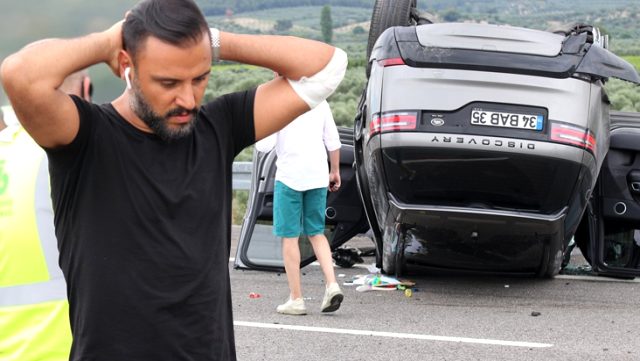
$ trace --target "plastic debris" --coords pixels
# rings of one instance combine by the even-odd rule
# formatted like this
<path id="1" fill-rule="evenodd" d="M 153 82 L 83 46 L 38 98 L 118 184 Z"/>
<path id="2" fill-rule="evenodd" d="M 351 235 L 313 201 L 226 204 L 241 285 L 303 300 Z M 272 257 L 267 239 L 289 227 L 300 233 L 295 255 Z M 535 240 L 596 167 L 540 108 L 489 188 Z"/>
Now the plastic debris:
<path id="1" fill-rule="evenodd" d="M 412 290 L 411 288 L 407 288 L 404 290 L 404 294 L 407 298 L 411 298 L 412 296 Z"/>
<path id="2" fill-rule="evenodd" d="M 531 316 L 536 317 L 541 315 L 541 313 L 536 311 L 532 311 L 531 314 Z"/>
<path id="3" fill-rule="evenodd" d="M 375 291 L 394 291 L 397 289 L 394 287 L 384 287 L 368 285 L 361 285 L 356 288 L 356 291 L 360 292 Z"/>
<path id="4" fill-rule="evenodd" d="M 336 264 L 337 265 L 344 268 L 348 268 L 352 267 L 355 263 L 362 263 L 364 262 L 361 257 L 361 253 L 358 249 L 344 248 L 338 248 L 332 253 L 332 257 Z"/>
<path id="5" fill-rule="evenodd" d="M 249 293 L 249 298 L 252 299 L 256 299 L 261 297 L 262 296 L 258 293 L 252 292 Z"/>
<path id="6" fill-rule="evenodd" d="M 375 266 L 375 263 L 371 263 L 373 264 L 367 266 L 367 271 L 370 273 L 375 274 L 380 273 L 381 270 Z"/>
<path id="7" fill-rule="evenodd" d="M 399 280 L 395 278 L 378 274 L 372 274 L 368 275 L 356 275 L 348 285 L 357 285 L 356 290 L 360 292 L 379 290 L 396 290 L 398 289 L 403 290 L 416 284 L 414 282 L 406 280 Z"/>

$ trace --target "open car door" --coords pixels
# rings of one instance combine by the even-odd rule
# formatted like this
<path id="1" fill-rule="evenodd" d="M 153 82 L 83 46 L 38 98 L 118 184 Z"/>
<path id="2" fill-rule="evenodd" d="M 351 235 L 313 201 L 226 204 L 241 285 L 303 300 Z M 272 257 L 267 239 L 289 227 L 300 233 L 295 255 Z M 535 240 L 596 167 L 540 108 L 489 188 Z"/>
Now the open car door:
<path id="1" fill-rule="evenodd" d="M 234 266 L 234 268 L 280 271 L 284 271 L 281 249 L 281 239 L 273 235 L 272 230 L 273 204 L 273 194 L 275 181 L 276 163 L 275 149 L 268 153 L 254 151 L 252 178 L 246 213 L 241 228 Z M 342 184 L 338 192 L 328 193 L 326 213 L 325 233 L 333 250 L 348 241 L 355 235 L 366 232 L 369 228 L 358 192 L 353 166 L 354 159 L 353 140 L 353 129 L 340 127 L 338 129 L 342 145 L 340 152 L 340 172 Z M 310 243 L 306 237 L 300 237 L 301 268 L 316 260 Z"/>
<path id="2" fill-rule="evenodd" d="M 610 147 L 601 169 L 597 184 L 576 238 L 585 257 L 590 263 L 593 270 L 600 275 L 629 278 L 640 276 L 640 113 L 611 112 L 611 130 Z"/>

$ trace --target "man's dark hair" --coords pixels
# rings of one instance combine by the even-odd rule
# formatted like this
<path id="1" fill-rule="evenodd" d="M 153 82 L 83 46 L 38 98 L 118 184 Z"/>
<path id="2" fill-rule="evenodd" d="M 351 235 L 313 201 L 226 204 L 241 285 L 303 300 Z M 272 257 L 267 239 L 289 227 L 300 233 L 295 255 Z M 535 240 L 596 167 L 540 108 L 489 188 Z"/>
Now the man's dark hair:
<path id="1" fill-rule="evenodd" d="M 170 44 L 178 46 L 188 46 L 201 40 L 203 33 L 208 33 L 209 29 L 208 24 L 202 12 L 193 0 L 145 0 L 138 3 L 127 16 L 122 29 L 124 49 L 128 52 L 134 60 L 141 45 L 150 35 Z"/>

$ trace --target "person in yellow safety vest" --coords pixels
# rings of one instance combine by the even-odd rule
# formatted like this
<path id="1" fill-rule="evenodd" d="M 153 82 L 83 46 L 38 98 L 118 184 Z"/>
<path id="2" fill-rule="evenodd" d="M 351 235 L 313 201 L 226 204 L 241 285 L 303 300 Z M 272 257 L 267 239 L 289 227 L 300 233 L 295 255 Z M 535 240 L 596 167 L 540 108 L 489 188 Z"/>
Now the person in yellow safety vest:
<path id="1" fill-rule="evenodd" d="M 53 214 L 50 195 L 48 165 L 44 150 L 38 146 L 19 124 L 11 108 L 7 106 L 2 109 L 5 121 L 0 123 L 0 361 L 68 361 L 72 339 L 69 323 L 69 315 L 65 281 L 61 270 L 58 265 L 58 249 L 54 231 Z M 91 100 L 92 86 L 87 71 L 71 74 L 59 88 L 64 91 Z"/>

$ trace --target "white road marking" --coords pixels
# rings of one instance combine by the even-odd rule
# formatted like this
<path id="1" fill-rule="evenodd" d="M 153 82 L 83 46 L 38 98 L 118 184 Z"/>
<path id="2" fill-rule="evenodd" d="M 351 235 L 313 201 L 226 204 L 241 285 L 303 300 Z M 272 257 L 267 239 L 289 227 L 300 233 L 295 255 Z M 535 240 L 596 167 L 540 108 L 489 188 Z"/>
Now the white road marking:
<path id="1" fill-rule="evenodd" d="M 512 341 L 489 339 L 485 339 L 458 337 L 439 336 L 431 335 L 374 331 L 367 330 L 345 329 L 292 325 L 238 321 L 234 321 L 235 326 L 251 327 L 258 328 L 275 329 L 290 330 L 339 334 L 358 335 L 392 338 L 411 339 L 450 342 L 479 344 L 517 347 L 540 348 L 553 347 L 553 344 L 517 341 Z"/>

